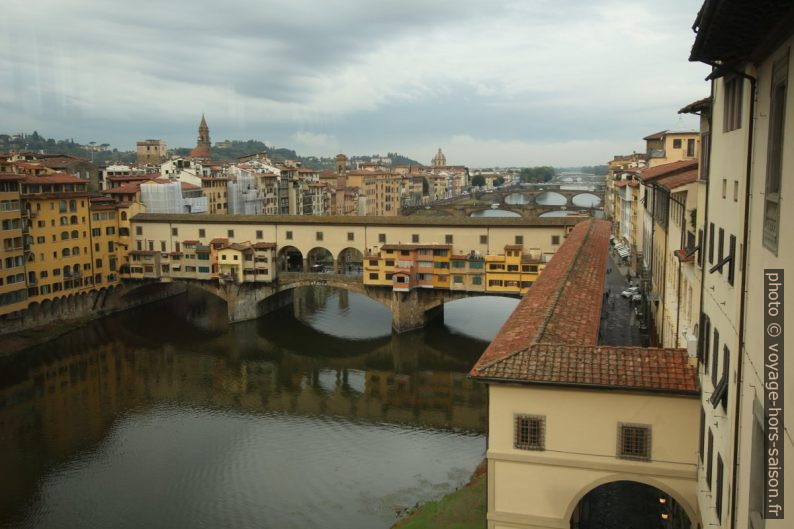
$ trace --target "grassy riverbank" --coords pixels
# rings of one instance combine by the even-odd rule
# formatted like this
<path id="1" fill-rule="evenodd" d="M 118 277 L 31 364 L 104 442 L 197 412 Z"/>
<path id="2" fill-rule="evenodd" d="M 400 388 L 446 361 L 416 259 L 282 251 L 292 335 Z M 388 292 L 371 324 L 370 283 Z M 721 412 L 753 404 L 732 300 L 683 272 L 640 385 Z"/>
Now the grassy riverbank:
<path id="1" fill-rule="evenodd" d="M 398 521 L 391 529 L 484 529 L 486 525 L 487 476 L 486 471 L 487 465 L 484 460 L 477 468 L 469 482 L 463 487 L 445 496 L 437 501 L 429 502 L 419 507 L 408 516 Z"/>

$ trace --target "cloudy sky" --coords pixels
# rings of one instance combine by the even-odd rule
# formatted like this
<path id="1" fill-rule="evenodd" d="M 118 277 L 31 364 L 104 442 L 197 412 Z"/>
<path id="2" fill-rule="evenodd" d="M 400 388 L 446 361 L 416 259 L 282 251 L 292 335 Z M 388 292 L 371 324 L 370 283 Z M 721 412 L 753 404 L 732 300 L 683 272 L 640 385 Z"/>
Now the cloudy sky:
<path id="1" fill-rule="evenodd" d="M 691 27 L 702 0 L 526 0 L 520 1 L 478 0 L 5 0 L 0 30 L 0 132 L 37 131 L 45 136 L 111 143 L 121 149 L 132 149 L 139 138 L 164 138 L 170 146 L 193 146 L 200 114 L 205 112 L 213 141 L 254 138 L 307 155 L 366 154 L 398 151 L 428 164 L 438 146 L 443 148 L 449 163 L 482 166 L 602 164 L 614 154 L 643 150 L 642 136 L 663 129 L 695 128 L 696 121 L 675 114 L 683 105 L 708 94 L 707 66 L 686 61 L 694 38 Z"/>

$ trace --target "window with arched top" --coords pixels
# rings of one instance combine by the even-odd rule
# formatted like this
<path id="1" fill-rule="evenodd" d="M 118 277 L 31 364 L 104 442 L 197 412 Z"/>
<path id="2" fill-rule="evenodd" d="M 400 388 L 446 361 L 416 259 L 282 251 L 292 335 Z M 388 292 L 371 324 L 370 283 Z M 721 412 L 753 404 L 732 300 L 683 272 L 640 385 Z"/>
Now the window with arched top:
<path id="1" fill-rule="evenodd" d="M 122 211 L 121 214 L 121 220 L 126 221 L 127 219 L 127 213 L 124 211 Z"/>
<path id="2" fill-rule="evenodd" d="M 72 239 L 76 239 L 79 237 L 79 233 L 77 230 L 73 230 L 71 233 L 71 237 Z"/>
<path id="3" fill-rule="evenodd" d="M 69 203 L 69 207 L 70 211 L 77 211 L 77 205 L 76 200 L 70 200 Z"/>
<path id="4" fill-rule="evenodd" d="M 68 218 L 65 216 L 61 216 L 60 219 L 60 225 L 68 225 Z"/>
<path id="5" fill-rule="evenodd" d="M 75 256 L 80 254 L 80 250 L 79 247 L 73 247 L 72 250 L 72 255 Z"/>
<path id="6" fill-rule="evenodd" d="M 64 231 L 62 232 L 61 233 L 61 240 L 68 240 L 69 238 L 69 232 L 65 231 Z"/>
<path id="7" fill-rule="evenodd" d="M 78 218 L 76 215 L 72 215 L 70 218 L 70 224 L 75 225 L 73 224 L 78 224 Z"/>
<path id="8" fill-rule="evenodd" d="M 62 251 L 62 257 L 69 257 L 71 254 L 71 250 L 68 248 L 64 248 Z"/>
<path id="9" fill-rule="evenodd" d="M 67 265 L 63 267 L 63 275 L 66 276 L 70 276 L 71 274 L 71 267 L 68 265 Z"/>

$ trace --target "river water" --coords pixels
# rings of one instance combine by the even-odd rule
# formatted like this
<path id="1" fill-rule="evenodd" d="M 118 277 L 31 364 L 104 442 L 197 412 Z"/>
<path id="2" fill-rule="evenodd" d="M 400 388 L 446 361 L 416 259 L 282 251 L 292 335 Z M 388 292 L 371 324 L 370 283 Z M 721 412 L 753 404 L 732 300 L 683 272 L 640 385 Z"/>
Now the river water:
<path id="1" fill-rule="evenodd" d="M 99 528 L 255 527 L 260 528 L 388 528 L 402 511 L 462 486 L 485 454 L 486 388 L 467 379 L 465 375 L 516 304 L 515 299 L 487 297 L 458 301 L 445 306 L 445 322 L 405 335 L 391 335 L 389 311 L 366 297 L 342 291 L 307 287 L 296 292 L 294 305 L 256 321 L 228 326 L 223 302 L 196 292 L 98 321 L 36 349 L 0 360 L 0 527 Z"/>

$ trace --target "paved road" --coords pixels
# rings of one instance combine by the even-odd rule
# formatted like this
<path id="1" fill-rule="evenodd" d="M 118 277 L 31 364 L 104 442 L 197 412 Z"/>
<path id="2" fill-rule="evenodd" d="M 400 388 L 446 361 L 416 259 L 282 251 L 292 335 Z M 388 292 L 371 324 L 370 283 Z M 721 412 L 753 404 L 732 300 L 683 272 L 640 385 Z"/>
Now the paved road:
<path id="1" fill-rule="evenodd" d="M 644 345 L 644 334 L 640 330 L 638 321 L 634 311 L 635 303 L 619 294 L 629 286 L 626 276 L 627 268 L 619 265 L 617 257 L 610 252 L 608 268 L 604 290 L 605 294 L 604 305 L 602 309 L 600 332 L 600 344 L 609 345 Z"/>

